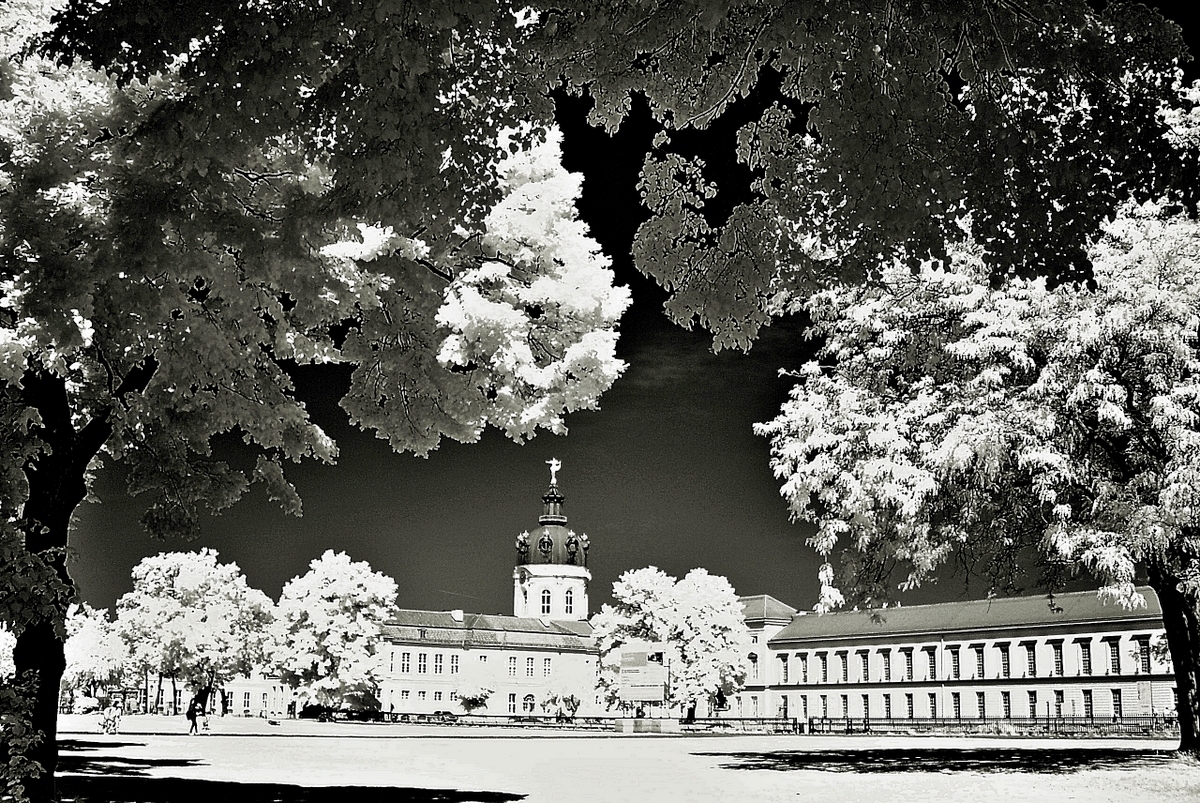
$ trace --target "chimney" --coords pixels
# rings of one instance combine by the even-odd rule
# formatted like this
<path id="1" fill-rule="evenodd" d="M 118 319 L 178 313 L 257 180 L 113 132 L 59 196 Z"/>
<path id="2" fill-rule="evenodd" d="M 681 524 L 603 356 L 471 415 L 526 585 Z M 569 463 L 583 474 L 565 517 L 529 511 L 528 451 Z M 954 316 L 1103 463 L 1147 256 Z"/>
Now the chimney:
<path id="1" fill-rule="evenodd" d="M 462 623 L 464 620 L 464 611 L 461 609 L 455 609 L 450 611 L 451 616 L 455 622 Z"/>

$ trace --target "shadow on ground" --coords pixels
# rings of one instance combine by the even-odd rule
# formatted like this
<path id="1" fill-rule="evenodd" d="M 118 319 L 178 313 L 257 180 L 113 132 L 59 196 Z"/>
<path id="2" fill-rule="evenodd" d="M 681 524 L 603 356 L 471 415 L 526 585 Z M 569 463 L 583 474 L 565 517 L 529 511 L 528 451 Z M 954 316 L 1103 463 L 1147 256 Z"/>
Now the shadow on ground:
<path id="1" fill-rule="evenodd" d="M 750 752 L 702 752 L 695 755 L 729 759 L 720 766 L 724 769 L 789 771 L 796 770 L 866 773 L 899 772 L 998 772 L 1064 774 L 1097 769 L 1131 769 L 1166 766 L 1176 758 L 1170 750 L 1065 748 L 1057 749 L 999 748 L 930 749 L 878 749 Z"/>
<path id="2" fill-rule="evenodd" d="M 362 787 L 344 786 L 314 787 L 269 783 L 246 783 L 192 779 L 150 777 L 148 769 L 199 766 L 202 762 L 192 759 L 140 759 L 109 755 L 99 752 L 110 748 L 142 746 L 136 742 L 95 742 L 63 740 L 60 744 L 59 772 L 76 774 L 60 774 L 56 781 L 62 803 L 175 803 L 188 800 L 218 800 L 224 803 L 342 803 L 347 800 L 362 803 L 503 803 L 525 799 L 523 795 L 499 792 L 401 787 Z"/>

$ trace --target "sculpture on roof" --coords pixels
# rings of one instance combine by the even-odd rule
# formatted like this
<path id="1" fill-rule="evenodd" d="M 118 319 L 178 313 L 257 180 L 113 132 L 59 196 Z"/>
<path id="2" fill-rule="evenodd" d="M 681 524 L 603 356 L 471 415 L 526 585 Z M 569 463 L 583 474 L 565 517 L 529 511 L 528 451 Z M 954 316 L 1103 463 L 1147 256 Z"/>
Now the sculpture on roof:
<path id="1" fill-rule="evenodd" d="M 522 563 L 527 562 L 530 547 L 529 542 L 529 534 L 527 531 L 519 534 L 516 540 L 516 546 L 518 553 L 518 563 Z"/>
<path id="2" fill-rule="evenodd" d="M 557 481 L 556 474 L 561 469 L 562 463 L 556 458 L 552 458 L 545 462 L 550 466 L 551 476 L 551 486 L 557 486 Z"/>

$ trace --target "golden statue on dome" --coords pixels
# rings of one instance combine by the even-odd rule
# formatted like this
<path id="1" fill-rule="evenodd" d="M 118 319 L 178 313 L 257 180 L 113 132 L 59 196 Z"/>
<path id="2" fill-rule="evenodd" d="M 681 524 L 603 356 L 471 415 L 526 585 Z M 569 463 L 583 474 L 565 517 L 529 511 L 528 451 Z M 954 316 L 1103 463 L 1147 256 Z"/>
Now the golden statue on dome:
<path id="1" fill-rule="evenodd" d="M 556 487 L 557 485 L 556 473 L 561 469 L 562 463 L 556 458 L 552 458 L 545 463 L 550 466 L 551 478 L 551 485 Z"/>

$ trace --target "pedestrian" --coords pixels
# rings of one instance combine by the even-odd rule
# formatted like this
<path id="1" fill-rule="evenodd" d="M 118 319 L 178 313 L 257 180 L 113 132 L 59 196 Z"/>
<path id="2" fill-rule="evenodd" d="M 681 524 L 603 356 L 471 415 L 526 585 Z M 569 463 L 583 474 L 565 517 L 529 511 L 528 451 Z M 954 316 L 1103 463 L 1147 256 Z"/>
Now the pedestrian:
<path id="1" fill-rule="evenodd" d="M 186 717 L 190 723 L 189 726 L 188 735 L 197 734 L 198 705 L 196 700 L 193 698 L 186 712 Z"/>

